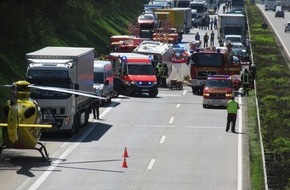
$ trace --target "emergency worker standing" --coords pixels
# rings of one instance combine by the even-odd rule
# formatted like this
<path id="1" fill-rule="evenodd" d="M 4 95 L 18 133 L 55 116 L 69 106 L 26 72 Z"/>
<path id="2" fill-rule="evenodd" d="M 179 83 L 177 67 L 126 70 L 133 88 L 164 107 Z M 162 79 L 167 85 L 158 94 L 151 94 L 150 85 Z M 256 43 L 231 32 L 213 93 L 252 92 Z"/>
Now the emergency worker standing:
<path id="1" fill-rule="evenodd" d="M 99 121 L 100 117 L 99 119 L 99 113 L 100 101 L 101 103 L 100 99 L 97 99 L 95 98 L 92 103 L 91 108 L 93 112 L 93 118 L 96 119 L 96 117 Z"/>
<path id="2" fill-rule="evenodd" d="M 168 69 L 167 64 L 164 63 L 162 66 L 161 81 L 161 86 L 163 87 L 167 87 L 166 81 L 168 73 Z"/>
<path id="3" fill-rule="evenodd" d="M 244 95 L 249 95 L 250 78 L 250 74 L 247 69 L 245 69 L 243 75 L 242 73 L 241 77 L 243 88 Z"/>
<path id="4" fill-rule="evenodd" d="M 156 72 L 158 87 L 160 85 L 161 81 L 161 75 L 163 71 L 162 72 L 163 67 L 162 69 L 162 64 L 159 62 L 156 67 Z"/>
<path id="5" fill-rule="evenodd" d="M 226 132 L 228 132 L 230 128 L 230 124 L 232 123 L 231 131 L 234 133 L 236 133 L 235 128 L 237 113 L 238 109 L 240 108 L 238 103 L 235 100 L 235 98 L 234 95 L 230 101 L 228 101 L 227 106 L 227 117 Z"/>
<path id="6" fill-rule="evenodd" d="M 250 69 L 252 80 L 255 80 L 256 78 L 256 66 L 253 62 L 250 66 Z"/>

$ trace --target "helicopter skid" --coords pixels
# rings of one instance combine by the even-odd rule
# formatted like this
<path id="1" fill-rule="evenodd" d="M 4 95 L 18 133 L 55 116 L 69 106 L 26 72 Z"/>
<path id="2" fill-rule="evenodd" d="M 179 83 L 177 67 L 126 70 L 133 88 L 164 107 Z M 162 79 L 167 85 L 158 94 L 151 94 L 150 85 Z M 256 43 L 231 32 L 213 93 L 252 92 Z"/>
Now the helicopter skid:
<path id="1" fill-rule="evenodd" d="M 38 150 L 41 154 L 42 156 L 43 161 L 48 161 L 49 160 L 49 156 L 47 152 L 46 148 L 44 144 L 40 142 L 37 142 L 38 146 L 39 145 L 41 146 L 39 148 L 35 147 L 34 149 Z"/>
<path id="2" fill-rule="evenodd" d="M 36 147 L 32 149 L 34 149 L 38 151 L 39 151 L 42 156 L 42 160 L 46 162 L 47 161 L 49 160 L 49 156 L 45 146 L 43 143 L 39 142 L 37 144 L 41 146 L 38 148 Z M 10 148 L 4 145 L 3 144 L 0 148 L 0 155 L 1 153 L 4 149 L 8 149 Z"/>

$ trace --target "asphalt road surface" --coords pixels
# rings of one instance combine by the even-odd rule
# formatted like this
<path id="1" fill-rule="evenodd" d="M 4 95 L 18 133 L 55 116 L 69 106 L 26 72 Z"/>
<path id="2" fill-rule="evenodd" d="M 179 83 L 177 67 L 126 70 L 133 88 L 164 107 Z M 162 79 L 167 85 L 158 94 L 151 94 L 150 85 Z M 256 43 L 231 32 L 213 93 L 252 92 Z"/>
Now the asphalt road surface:
<path id="1" fill-rule="evenodd" d="M 121 96 L 117 99 L 113 99 L 111 104 L 101 107 L 101 120 L 90 119 L 90 123 L 86 127 L 82 128 L 81 132 L 72 138 L 48 137 L 41 139 L 46 145 L 51 158 L 50 162 L 42 162 L 39 152 L 32 150 L 4 150 L 0 156 L 0 189 L 12 190 L 37 189 L 43 190 L 50 189 L 96 189 L 157 190 L 168 190 L 172 189 L 189 190 L 243 190 L 249 189 L 249 173 L 248 136 L 245 114 L 247 110 L 246 97 L 238 96 L 236 99 L 240 105 L 236 127 L 237 133 L 225 132 L 226 116 L 226 108 L 213 108 L 203 109 L 202 104 L 202 96 L 193 95 L 190 86 L 184 86 L 184 90 L 171 90 L 167 88 L 161 88 L 157 97 L 153 99 L 146 95 L 131 97 Z M 198 29 L 192 29 L 191 33 L 184 36 L 184 41 L 188 43 Z M 123 158 L 126 146 L 129 157 Z"/>

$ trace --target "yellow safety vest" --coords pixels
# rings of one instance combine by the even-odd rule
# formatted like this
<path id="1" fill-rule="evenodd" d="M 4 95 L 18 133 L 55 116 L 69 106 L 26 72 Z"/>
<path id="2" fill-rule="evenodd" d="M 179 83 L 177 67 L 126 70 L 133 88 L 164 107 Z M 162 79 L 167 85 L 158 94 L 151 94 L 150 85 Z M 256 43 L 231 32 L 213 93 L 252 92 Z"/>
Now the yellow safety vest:
<path id="1" fill-rule="evenodd" d="M 228 101 L 227 106 L 227 112 L 229 113 L 233 113 L 237 114 L 237 110 L 239 109 L 239 106 L 237 102 L 233 100 L 229 100 L 231 101 Z"/>

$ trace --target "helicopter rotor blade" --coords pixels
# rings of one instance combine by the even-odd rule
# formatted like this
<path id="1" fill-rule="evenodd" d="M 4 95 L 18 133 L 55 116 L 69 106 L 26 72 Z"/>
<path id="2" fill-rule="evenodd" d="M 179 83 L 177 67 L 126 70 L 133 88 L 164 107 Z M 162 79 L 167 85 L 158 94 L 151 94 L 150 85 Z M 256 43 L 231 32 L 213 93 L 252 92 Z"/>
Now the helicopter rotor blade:
<path id="1" fill-rule="evenodd" d="M 39 124 L 18 124 L 17 126 L 20 128 L 51 128 L 52 126 L 53 125 Z M 6 123 L 0 123 L 0 128 L 3 127 L 3 128 L 8 127 L 8 124 Z"/>
<path id="2" fill-rule="evenodd" d="M 12 85 L 0 85 L 0 87 L 12 87 Z"/>
<path id="3" fill-rule="evenodd" d="M 74 90 L 61 88 L 53 87 L 37 86 L 31 85 L 28 87 L 33 88 L 43 90 L 53 91 L 62 92 L 66 93 L 79 95 L 84 96 L 100 99 L 106 99 L 103 97 L 94 95 L 94 93 L 93 92 L 81 91 Z"/>

